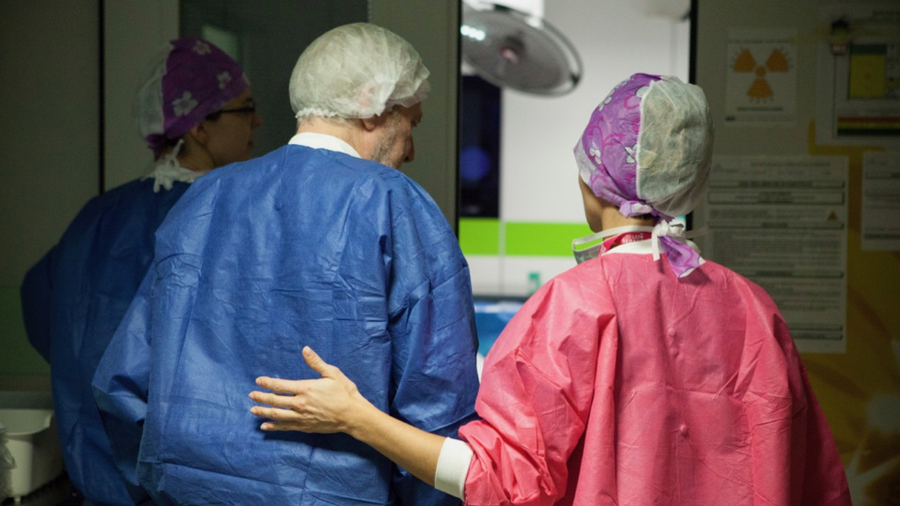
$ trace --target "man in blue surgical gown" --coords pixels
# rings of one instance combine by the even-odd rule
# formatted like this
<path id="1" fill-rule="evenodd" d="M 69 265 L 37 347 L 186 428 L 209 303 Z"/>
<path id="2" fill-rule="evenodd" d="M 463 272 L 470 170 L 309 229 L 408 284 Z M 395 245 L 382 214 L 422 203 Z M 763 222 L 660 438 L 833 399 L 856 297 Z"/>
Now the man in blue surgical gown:
<path id="1" fill-rule="evenodd" d="M 453 504 L 459 501 L 432 489 L 366 446 L 344 435 L 266 434 L 249 412 L 254 378 L 264 373 L 293 378 L 311 374 L 301 359 L 301 347 L 309 344 L 342 368 L 381 409 L 428 431 L 451 435 L 474 416 L 476 342 L 468 268 L 452 232 L 437 206 L 422 188 L 396 169 L 416 156 L 411 132 L 422 118 L 422 101 L 429 90 L 428 73 L 416 51 L 404 40 L 381 27 L 361 23 L 335 28 L 312 43 L 299 58 L 290 80 L 291 102 L 298 119 L 298 132 L 287 145 L 261 158 L 223 168 L 196 182 L 173 209 L 157 233 L 154 262 L 99 366 L 93 386 L 120 467 L 134 467 L 139 483 L 158 504 Z"/>

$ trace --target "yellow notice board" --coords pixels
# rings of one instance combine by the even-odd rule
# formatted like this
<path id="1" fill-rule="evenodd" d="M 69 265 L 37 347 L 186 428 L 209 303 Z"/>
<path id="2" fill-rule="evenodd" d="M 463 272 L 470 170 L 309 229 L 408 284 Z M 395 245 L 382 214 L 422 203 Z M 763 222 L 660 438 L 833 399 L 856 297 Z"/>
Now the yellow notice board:
<path id="1" fill-rule="evenodd" d="M 803 354 L 803 360 L 816 395 L 825 412 L 842 455 L 855 506 L 896 505 L 900 488 L 900 312 L 896 309 L 900 296 L 900 251 L 867 251 L 862 249 L 861 218 L 862 209 L 863 159 L 869 148 L 815 146 L 813 125 L 809 133 L 810 155 L 847 156 L 849 163 L 847 281 L 847 345 L 845 354 Z"/>
<path id="2" fill-rule="evenodd" d="M 846 161 L 845 221 L 846 254 L 843 272 L 846 288 L 843 307 L 833 311 L 845 320 L 845 349 L 828 353 L 808 351 L 801 353 L 812 387 L 828 420 L 839 449 L 855 506 L 900 505 L 900 239 L 894 240 L 897 218 L 900 169 L 897 155 L 900 151 L 900 2 L 845 0 L 760 0 L 750 3 L 737 0 L 697 0 L 693 5 L 696 36 L 692 80 L 704 89 L 716 126 L 715 157 L 773 157 L 840 158 Z M 804 294 L 813 304 L 832 293 L 825 284 Z M 805 207 L 797 205 L 783 209 L 792 220 L 805 219 Z M 785 252 L 762 248 L 759 261 L 774 262 Z M 808 192 L 815 198 L 824 198 L 829 191 L 813 184 Z M 697 212 L 695 227 L 714 219 Z M 747 242 L 749 234 L 735 229 L 732 236 Z M 788 321 L 795 338 L 803 329 Z M 811 319 L 803 323 L 813 328 L 818 322 Z"/>

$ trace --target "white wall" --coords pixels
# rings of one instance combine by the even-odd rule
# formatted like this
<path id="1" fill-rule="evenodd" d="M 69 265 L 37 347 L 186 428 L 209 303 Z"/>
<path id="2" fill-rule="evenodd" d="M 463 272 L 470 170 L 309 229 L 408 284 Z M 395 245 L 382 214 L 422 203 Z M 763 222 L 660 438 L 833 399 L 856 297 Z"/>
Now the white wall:
<path id="1" fill-rule="evenodd" d="M 614 86 L 634 73 L 670 74 L 687 81 L 689 41 L 689 23 L 651 17 L 640 12 L 628 2 L 613 0 L 556 0 L 545 3 L 545 19 L 563 32 L 578 49 L 584 63 L 584 76 L 574 92 L 562 97 L 546 98 L 510 91 L 503 92 L 501 152 L 501 219 L 512 221 L 571 222 L 583 221 L 583 212 L 576 177 L 577 172 L 572 151 L 593 110 Z"/>
<path id="2" fill-rule="evenodd" d="M 521 222 L 582 223 L 584 219 L 581 196 L 577 184 L 577 170 L 572 151 L 593 110 L 615 85 L 634 73 L 675 75 L 686 82 L 689 62 L 689 22 L 646 14 L 632 3 L 615 0 L 550 0 L 545 3 L 545 20 L 560 30 L 576 47 L 583 61 L 584 74 L 577 88 L 567 96 L 546 98 L 508 90 L 503 90 L 501 148 L 501 221 Z M 511 257 L 490 257 L 468 256 L 476 294 L 527 294 L 529 274 L 536 271 L 543 282 L 575 265 L 574 258 Z"/>

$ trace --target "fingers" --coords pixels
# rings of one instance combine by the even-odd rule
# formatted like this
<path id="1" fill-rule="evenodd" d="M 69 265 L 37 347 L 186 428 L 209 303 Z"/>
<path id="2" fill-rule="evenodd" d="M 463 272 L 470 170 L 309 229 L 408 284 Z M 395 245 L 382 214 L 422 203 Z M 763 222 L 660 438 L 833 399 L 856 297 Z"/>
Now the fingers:
<path id="1" fill-rule="evenodd" d="M 334 378 L 342 376 L 342 372 L 337 368 L 328 364 L 317 355 L 309 346 L 305 346 L 302 351 L 304 359 L 310 367 L 323 377 L 327 377 Z M 257 385 L 279 393 L 288 394 L 295 394 L 299 393 L 300 380 L 286 380 L 262 376 L 256 379 Z"/>
<path id="2" fill-rule="evenodd" d="M 260 429 L 264 431 L 302 431 L 305 429 L 302 425 L 292 422 L 265 422 L 260 425 Z"/>
<path id="3" fill-rule="evenodd" d="M 300 414 L 289 409 L 274 408 L 262 406 L 253 406 L 250 410 L 251 414 L 261 418 L 265 418 L 272 421 L 283 422 L 289 422 L 297 426 L 302 426 L 299 424 L 308 423 L 311 421 L 310 417 Z"/>
<path id="4" fill-rule="evenodd" d="M 295 412 L 287 409 L 271 408 L 260 406 L 253 406 L 250 410 L 251 414 L 259 417 L 269 419 L 260 424 L 260 429 L 266 431 L 299 431 L 313 433 L 333 433 L 339 430 L 333 423 L 323 423 L 315 417 Z"/>
<path id="5" fill-rule="evenodd" d="M 249 394 L 249 398 L 263 406 L 253 406 L 250 410 L 253 415 L 271 420 L 263 422 L 260 428 L 264 430 L 299 430 L 304 432 L 331 433 L 340 431 L 342 426 L 341 413 L 348 411 L 348 406 L 352 407 L 353 396 L 360 397 L 356 385 L 345 376 L 337 367 L 329 365 L 307 345 L 302 351 L 304 359 L 311 369 L 321 375 L 321 379 L 290 380 L 261 376 L 256 379 L 257 385 L 272 392 L 254 391 Z"/>
<path id="6" fill-rule="evenodd" d="M 333 370 L 338 370 L 327 363 L 308 346 L 304 346 L 302 353 L 307 365 L 323 377 L 333 377 Z"/>
<path id="7" fill-rule="evenodd" d="M 264 422 L 260 425 L 260 429 L 267 431 L 301 431 L 306 428 L 300 421 L 296 414 L 288 410 L 269 408 L 255 406 L 250 409 L 252 414 L 262 418 L 271 419 Z"/>
<path id="8" fill-rule="evenodd" d="M 298 415 L 292 411 L 287 409 L 272 408 L 260 406 L 252 406 L 250 412 L 254 415 L 262 418 L 266 418 L 274 420 L 280 420 L 295 421 L 298 419 Z"/>
<path id="9" fill-rule="evenodd" d="M 293 405 L 292 401 L 295 396 L 279 395 L 265 392 L 253 391 L 249 395 L 252 400 L 260 403 L 283 408 L 291 408 Z"/>
<path id="10" fill-rule="evenodd" d="M 300 393 L 302 380 L 287 380 L 262 376 L 256 379 L 257 385 L 275 392 L 294 395 Z"/>

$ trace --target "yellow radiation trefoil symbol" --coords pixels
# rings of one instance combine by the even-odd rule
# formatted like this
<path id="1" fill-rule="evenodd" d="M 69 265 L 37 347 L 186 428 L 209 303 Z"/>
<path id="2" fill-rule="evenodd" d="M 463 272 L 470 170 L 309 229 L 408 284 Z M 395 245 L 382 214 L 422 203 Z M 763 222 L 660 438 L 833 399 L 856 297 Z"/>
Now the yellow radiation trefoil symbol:
<path id="1" fill-rule="evenodd" d="M 784 53 L 779 49 L 774 49 L 764 65 L 758 65 L 750 50 L 745 48 L 736 58 L 733 65 L 734 72 L 744 73 L 755 72 L 756 78 L 747 91 L 747 95 L 752 98 L 759 99 L 764 99 L 772 97 L 774 93 L 771 87 L 765 79 L 767 72 L 786 72 L 790 70 L 790 65 Z"/>

